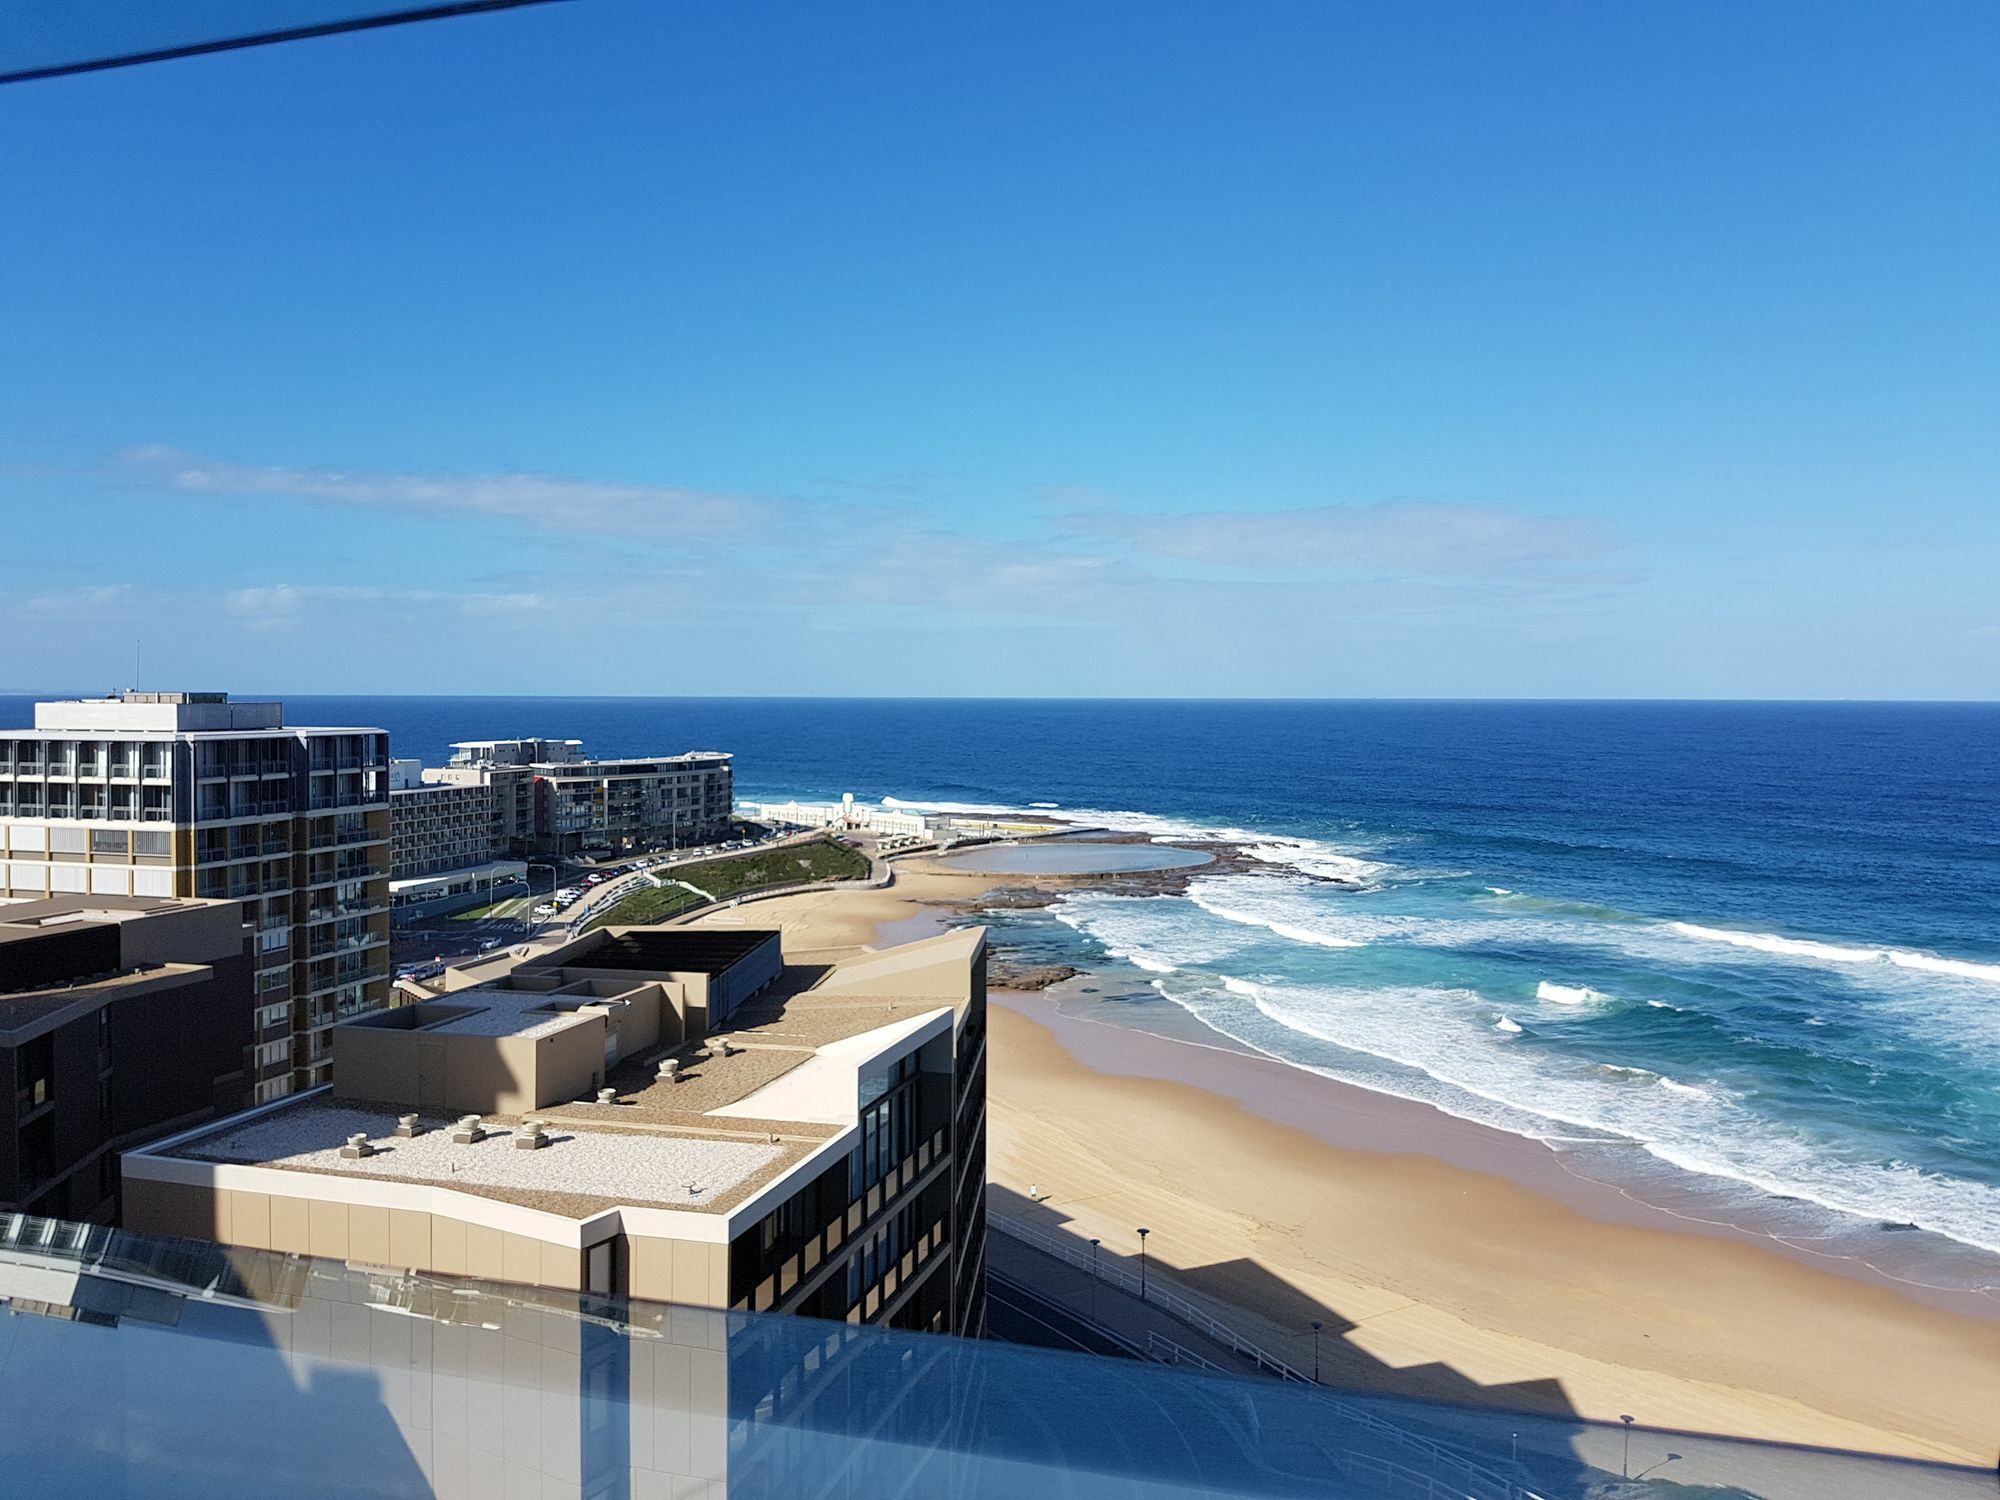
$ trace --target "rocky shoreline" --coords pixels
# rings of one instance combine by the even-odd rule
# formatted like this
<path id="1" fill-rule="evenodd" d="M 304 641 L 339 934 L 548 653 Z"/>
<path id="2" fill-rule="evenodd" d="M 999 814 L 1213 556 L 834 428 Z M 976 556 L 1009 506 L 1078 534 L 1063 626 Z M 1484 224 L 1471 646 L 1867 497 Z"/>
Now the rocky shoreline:
<path id="1" fill-rule="evenodd" d="M 951 925 L 959 925 L 988 912 L 1034 910 L 1051 906 L 1073 891 L 1084 890 L 1134 898 L 1184 894 L 1194 877 L 1222 875 L 1287 876 L 1348 889 L 1358 889 L 1356 882 L 1299 871 L 1250 854 L 1248 845 L 1239 842 L 1156 838 L 1142 833 L 1096 830 L 1079 826 L 1041 837 L 1096 844 L 1139 844 L 1169 847 L 1210 856 L 1207 864 L 1159 870 L 1079 875 L 1011 876 L 967 898 L 920 898 L 920 904 L 951 913 Z M 1018 950 L 995 947 L 989 981 L 996 988 L 1037 992 L 1061 983 L 1082 972 L 1070 965 L 1027 962 Z"/>

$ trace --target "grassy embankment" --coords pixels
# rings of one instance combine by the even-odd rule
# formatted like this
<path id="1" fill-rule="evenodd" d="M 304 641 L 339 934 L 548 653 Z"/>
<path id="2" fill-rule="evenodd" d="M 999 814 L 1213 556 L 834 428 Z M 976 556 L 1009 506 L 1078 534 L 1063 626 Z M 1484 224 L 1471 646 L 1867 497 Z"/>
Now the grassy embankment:
<path id="1" fill-rule="evenodd" d="M 871 868 L 868 859 L 861 852 L 827 838 L 804 843 L 669 867 L 652 872 L 665 881 L 685 881 L 719 900 L 792 883 L 866 878 Z M 659 922 L 700 903 L 704 899 L 681 886 L 669 883 L 657 888 L 641 889 L 591 920 L 588 925 L 645 925 Z"/>

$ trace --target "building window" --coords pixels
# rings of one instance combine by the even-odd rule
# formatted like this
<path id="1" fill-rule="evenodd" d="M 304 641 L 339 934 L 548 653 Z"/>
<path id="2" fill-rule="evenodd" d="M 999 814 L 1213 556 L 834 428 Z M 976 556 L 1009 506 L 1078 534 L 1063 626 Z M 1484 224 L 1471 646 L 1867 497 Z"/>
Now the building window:
<path id="1" fill-rule="evenodd" d="M 292 1091 L 291 1081 L 288 1075 L 257 1084 L 254 1093 L 254 1102 L 261 1105 L 286 1096 Z"/>
<path id="2" fill-rule="evenodd" d="M 38 1108 L 53 1098 L 53 1037 L 48 1033 L 27 1042 L 16 1049 L 17 1089 L 17 1107 L 22 1112 Z"/>

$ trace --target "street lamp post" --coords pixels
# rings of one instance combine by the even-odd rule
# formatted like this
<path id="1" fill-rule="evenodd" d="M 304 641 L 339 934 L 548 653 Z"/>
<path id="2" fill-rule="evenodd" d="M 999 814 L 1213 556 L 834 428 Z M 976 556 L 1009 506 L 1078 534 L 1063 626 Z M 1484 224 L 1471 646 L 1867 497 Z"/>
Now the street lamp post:
<path id="1" fill-rule="evenodd" d="M 1634 1476 L 1635 1481 L 1642 1481 L 1656 1471 L 1674 1462 L 1681 1461 L 1682 1455 L 1669 1451 L 1661 1461 L 1640 1471 L 1638 1475 Z"/>
<path id="2" fill-rule="evenodd" d="M 529 862 L 524 865 L 524 878 L 528 887 L 527 899 L 530 905 L 531 934 L 539 931 L 543 924 L 533 918 L 533 908 L 532 870 L 536 868 L 543 868 L 549 870 L 551 877 L 550 901 L 553 906 L 556 891 L 559 885 L 559 870 L 556 865 L 537 862 Z"/>
<path id="3" fill-rule="evenodd" d="M 1141 1300 L 1145 1301 L 1147 1294 L 1147 1261 L 1146 1242 L 1151 1230 L 1145 1227 L 1141 1227 L 1136 1230 L 1140 1241 L 1141 1267 Z"/>
<path id="4" fill-rule="evenodd" d="M 1619 1419 L 1624 1426 L 1623 1455 L 1621 1466 L 1622 1477 L 1629 1479 L 1630 1434 L 1635 1418 L 1630 1415 L 1621 1415 Z"/>
<path id="5" fill-rule="evenodd" d="M 1092 1322 L 1096 1321 L 1098 1316 L 1097 1299 L 1098 1265 L 1098 1255 L 1101 1239 L 1094 1238 L 1089 1241 L 1091 1252 L 1091 1265 L 1090 1274 L 1091 1278 L 1090 1301 Z"/>
<path id="6" fill-rule="evenodd" d="M 1313 1380 L 1315 1384 L 1320 1383 L 1321 1377 L 1320 1350 L 1320 1336 L 1324 1325 L 1321 1320 L 1313 1320 L 1310 1325 L 1313 1333 Z"/>

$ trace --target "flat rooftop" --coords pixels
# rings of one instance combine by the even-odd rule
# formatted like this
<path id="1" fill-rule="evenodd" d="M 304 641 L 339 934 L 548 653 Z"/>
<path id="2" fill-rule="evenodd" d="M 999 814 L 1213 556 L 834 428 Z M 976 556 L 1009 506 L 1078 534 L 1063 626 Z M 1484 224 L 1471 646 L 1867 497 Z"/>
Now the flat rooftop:
<path id="1" fill-rule="evenodd" d="M 774 930 L 711 930 L 696 928 L 613 928 L 604 941 L 588 951 L 561 958 L 564 969 L 586 969 L 721 974 L 780 934 Z"/>
<path id="2" fill-rule="evenodd" d="M 451 1148 L 446 1131 L 401 1141 L 394 1136 L 397 1115 L 412 1106 L 341 1101 L 316 1093 L 267 1113 L 155 1150 L 171 1157 L 423 1182 L 578 1218 L 625 1203 L 713 1212 L 733 1209 L 848 1126 L 823 1120 L 765 1117 L 756 1111 L 760 1092 L 813 1060 L 823 1047 L 965 1003 L 963 971 L 982 934 L 966 929 L 891 950 L 842 954 L 822 962 L 792 963 L 720 1031 L 733 1048 L 725 1055 L 708 1052 L 705 1039 L 655 1050 L 614 1067 L 605 1081 L 619 1096 L 611 1105 L 585 1099 L 534 1111 L 548 1125 L 553 1144 L 530 1152 L 500 1134 L 474 1147 Z M 484 1007 L 490 1020 L 469 1016 L 446 1024 L 469 1027 L 568 1025 L 571 1017 L 535 1017 L 534 1008 L 559 1000 L 595 1004 L 597 997 L 502 989 L 465 989 L 426 1004 Z M 692 928 L 636 931 L 624 936 L 706 940 L 722 953 L 768 940 L 770 933 Z M 382 1149 L 377 1155 L 353 1160 L 338 1156 L 347 1136 L 358 1132 Z M 656 1068 L 665 1057 L 680 1062 L 679 1082 L 660 1082 Z M 488 1115 L 488 1130 L 512 1132 L 521 1116 Z M 481 1169 L 468 1172 L 469 1153 L 480 1153 Z"/>
<path id="3" fill-rule="evenodd" d="M 52 924 L 95 919 L 115 921 L 125 917 L 155 914 L 215 903 L 209 900 L 171 897 L 149 897 L 80 893 L 0 902 L 0 941 L 9 936 L 24 936 L 19 932 L 6 934 L 6 927 L 45 927 Z"/>
<path id="4" fill-rule="evenodd" d="M 513 1124 L 489 1125 L 485 1140 L 462 1146 L 450 1140 L 450 1119 L 426 1116 L 424 1133 L 407 1139 L 394 1136 L 395 1117 L 376 1109 L 314 1101 L 217 1131 L 175 1154 L 195 1159 L 446 1185 L 562 1212 L 565 1202 L 578 1198 L 688 1209 L 717 1209 L 738 1198 L 738 1192 L 786 1155 L 785 1147 L 764 1141 L 555 1125 L 548 1131 L 549 1143 L 536 1151 L 517 1147 Z M 357 1159 L 342 1158 L 339 1150 L 354 1133 L 369 1136 L 376 1153 Z"/>
<path id="5" fill-rule="evenodd" d="M 212 972 L 208 965 L 196 963 L 154 963 L 133 966 L 114 972 L 26 990 L 0 991 L 0 1035 L 16 1032 L 58 1014 L 86 999 L 115 998 L 119 991 L 152 987 L 177 976 L 199 977 Z"/>

